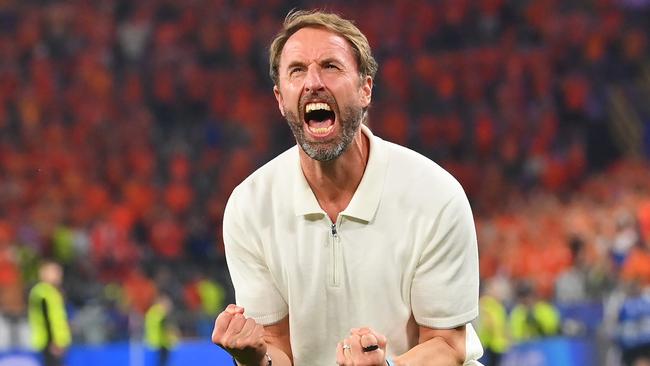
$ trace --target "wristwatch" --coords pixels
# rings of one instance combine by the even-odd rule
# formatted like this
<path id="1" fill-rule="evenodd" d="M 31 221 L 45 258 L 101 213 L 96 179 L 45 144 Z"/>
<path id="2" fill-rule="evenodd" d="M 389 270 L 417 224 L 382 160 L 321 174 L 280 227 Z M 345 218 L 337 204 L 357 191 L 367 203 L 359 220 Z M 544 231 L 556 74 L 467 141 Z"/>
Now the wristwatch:
<path id="1" fill-rule="evenodd" d="M 265 356 L 267 360 L 267 365 L 265 366 L 272 366 L 272 360 L 269 354 L 267 353 L 266 352 Z M 239 365 L 234 357 L 233 358 L 233 362 L 234 366 L 239 366 Z"/>

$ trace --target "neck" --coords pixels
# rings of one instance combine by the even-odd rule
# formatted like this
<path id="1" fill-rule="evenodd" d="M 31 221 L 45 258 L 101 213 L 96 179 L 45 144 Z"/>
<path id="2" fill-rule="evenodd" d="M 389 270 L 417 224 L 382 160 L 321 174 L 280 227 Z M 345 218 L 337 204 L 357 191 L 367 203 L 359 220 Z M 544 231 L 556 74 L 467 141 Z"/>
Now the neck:
<path id="1" fill-rule="evenodd" d="M 369 141 L 367 136 L 359 129 L 354 139 L 346 151 L 340 156 L 332 161 L 322 162 L 312 159 L 300 149 L 300 161 L 302 170 L 305 177 L 321 206 L 334 222 L 339 213 L 345 209 L 351 200 L 363 176 L 369 155 Z"/>

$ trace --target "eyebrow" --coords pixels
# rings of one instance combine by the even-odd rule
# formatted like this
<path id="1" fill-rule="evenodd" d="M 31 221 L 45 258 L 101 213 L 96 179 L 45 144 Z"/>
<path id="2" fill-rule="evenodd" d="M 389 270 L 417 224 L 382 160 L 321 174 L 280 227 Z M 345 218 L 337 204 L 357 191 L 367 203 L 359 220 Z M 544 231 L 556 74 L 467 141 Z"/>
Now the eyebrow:
<path id="1" fill-rule="evenodd" d="M 329 57 L 327 58 L 326 58 L 321 61 L 320 62 L 321 65 L 331 63 L 333 63 L 341 65 L 342 63 L 342 61 L 334 57 Z"/>
<path id="2" fill-rule="evenodd" d="M 339 65 L 343 65 L 343 62 L 337 58 L 333 57 L 328 57 L 319 61 L 317 64 L 321 66 L 325 64 L 332 63 Z M 287 70 L 289 70 L 295 67 L 305 67 L 306 63 L 302 61 L 298 61 L 297 60 L 290 62 L 287 66 Z"/>
<path id="3" fill-rule="evenodd" d="M 287 66 L 287 70 L 290 70 L 295 67 L 303 67 L 307 65 L 304 62 L 300 61 L 293 61 Z"/>

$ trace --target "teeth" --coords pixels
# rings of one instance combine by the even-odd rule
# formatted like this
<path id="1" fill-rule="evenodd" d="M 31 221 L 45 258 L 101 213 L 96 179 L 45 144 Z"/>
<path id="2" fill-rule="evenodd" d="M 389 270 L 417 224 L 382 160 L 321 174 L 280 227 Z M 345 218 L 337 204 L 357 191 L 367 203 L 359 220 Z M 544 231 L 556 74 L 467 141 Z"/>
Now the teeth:
<path id="1" fill-rule="evenodd" d="M 316 102 L 318 103 L 308 103 L 305 108 L 305 113 L 308 113 L 315 110 L 322 110 L 331 111 L 331 110 L 330 106 L 326 103 Z"/>
<path id="2" fill-rule="evenodd" d="M 322 127 L 318 128 L 314 127 L 308 127 L 309 129 L 312 133 L 322 135 L 320 134 L 325 134 L 331 131 L 334 127 L 334 125 L 331 125 L 327 127 Z"/>

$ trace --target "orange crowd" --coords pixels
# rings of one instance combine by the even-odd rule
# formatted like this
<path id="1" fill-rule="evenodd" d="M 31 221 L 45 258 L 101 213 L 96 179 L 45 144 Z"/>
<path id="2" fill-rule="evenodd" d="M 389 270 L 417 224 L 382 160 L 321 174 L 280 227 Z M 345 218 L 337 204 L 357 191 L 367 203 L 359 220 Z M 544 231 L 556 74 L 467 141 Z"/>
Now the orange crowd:
<path id="1" fill-rule="evenodd" d="M 294 143 L 273 98 L 265 48 L 292 4 L 284 0 L 192 1 L 39 2 L 11 0 L 0 3 L 0 312 L 22 312 L 25 291 L 35 280 L 35 266 L 40 258 L 54 257 L 66 266 L 66 296 L 76 308 L 82 308 L 93 298 L 118 299 L 124 311 L 143 312 L 160 290 L 168 291 L 188 307 L 195 272 L 203 272 L 229 288 L 221 241 L 221 220 L 225 203 L 233 187 L 257 167 Z M 650 237 L 649 169 L 644 160 L 622 160 L 624 149 L 611 133 L 608 88 L 613 85 L 637 86 L 650 59 L 648 48 L 649 8 L 632 2 L 604 0 L 576 4 L 553 0 L 516 1 L 496 0 L 395 1 L 388 4 L 365 1 L 333 1 L 326 7 L 354 19 L 369 39 L 380 65 L 370 113 L 370 126 L 379 137 L 412 147 L 442 165 L 458 178 L 468 192 L 477 220 L 482 278 L 502 274 L 514 279 L 533 278 L 543 293 L 551 297 L 555 278 L 573 263 L 567 243 L 575 236 L 586 242 L 589 261 L 604 272 L 648 282 L 649 257 L 641 243 Z M 306 1 L 305 7 L 319 6 L 318 2 Z"/>

